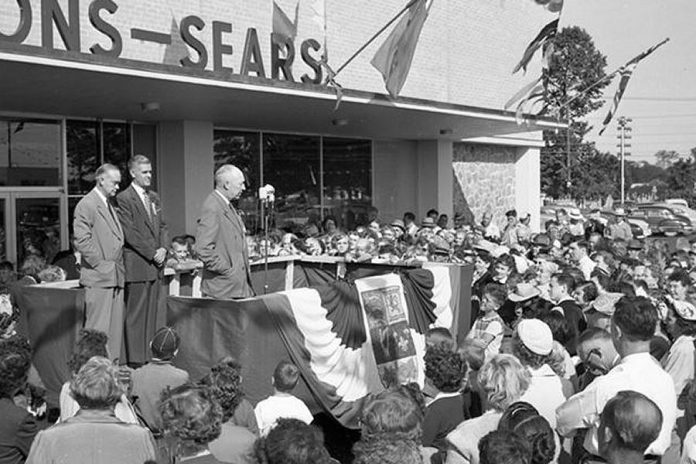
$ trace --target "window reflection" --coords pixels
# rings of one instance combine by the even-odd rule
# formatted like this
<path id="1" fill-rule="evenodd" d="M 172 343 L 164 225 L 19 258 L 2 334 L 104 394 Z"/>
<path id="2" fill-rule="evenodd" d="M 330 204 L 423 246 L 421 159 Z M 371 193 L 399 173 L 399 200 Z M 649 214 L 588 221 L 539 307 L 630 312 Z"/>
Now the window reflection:
<path id="1" fill-rule="evenodd" d="M 110 163 L 116 166 L 121 170 L 122 178 L 121 186 L 128 185 L 131 179 L 127 169 L 127 162 L 131 155 L 131 140 L 130 125 L 126 123 L 108 123 L 104 122 L 102 127 L 103 133 L 104 163 Z"/>
<path id="2" fill-rule="evenodd" d="M 371 204 L 371 181 L 372 149 L 370 140 L 335 138 L 324 137 L 323 142 L 323 176 L 325 214 L 330 214 L 337 218 L 339 227 L 351 230 L 358 225 L 366 222 L 367 209 Z"/>
<path id="3" fill-rule="evenodd" d="M 61 147 L 60 124 L 56 121 L 10 120 L 0 120 L 0 186 L 61 186 L 60 168 L 61 164 Z"/>
<path id="4" fill-rule="evenodd" d="M 260 143 L 260 133 L 218 130 L 214 132 L 214 171 L 224 164 L 232 164 L 244 172 L 247 188 L 238 201 L 236 206 L 245 223 L 247 230 L 253 233 L 261 228 L 258 200 L 258 189 L 260 185 L 259 173 Z"/>
<path id="5" fill-rule="evenodd" d="M 18 263 L 22 263 L 27 254 L 37 254 L 44 257 L 49 264 L 60 250 L 60 210 L 58 198 L 17 198 L 15 203 L 16 211 L 17 253 Z"/>
<path id="6" fill-rule="evenodd" d="M 5 229 L 6 219 L 6 199 L 0 199 L 0 262 L 7 260 L 7 233 Z"/>
<path id="7" fill-rule="evenodd" d="M 275 224 L 279 227 L 290 229 L 309 223 L 319 224 L 321 220 L 320 201 L 320 138 L 315 136 L 275 134 L 269 134 L 263 133 L 263 140 L 264 145 L 263 154 L 263 182 L 274 186 L 276 190 L 275 219 Z"/>
<path id="8" fill-rule="evenodd" d="M 100 163 L 100 148 L 98 140 L 98 124 L 94 121 L 74 121 L 68 120 L 66 123 L 66 134 L 68 169 L 68 193 L 71 195 L 80 195 L 88 193 L 94 187 L 94 175 L 96 170 Z"/>

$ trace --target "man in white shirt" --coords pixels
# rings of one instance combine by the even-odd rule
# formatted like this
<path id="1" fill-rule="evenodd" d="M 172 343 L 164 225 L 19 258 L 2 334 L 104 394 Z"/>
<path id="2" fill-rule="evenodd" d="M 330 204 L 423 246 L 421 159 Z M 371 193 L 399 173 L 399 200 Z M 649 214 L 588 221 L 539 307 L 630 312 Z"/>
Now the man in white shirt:
<path id="1" fill-rule="evenodd" d="M 586 451 L 593 455 L 599 455 L 597 431 L 600 423 L 600 415 L 607 402 L 619 392 L 625 390 L 636 391 L 645 395 L 657 404 L 663 414 L 663 424 L 658 437 L 646 450 L 646 455 L 662 456 L 670 445 L 671 433 L 675 423 L 677 410 L 675 389 L 671 378 L 650 354 L 650 341 L 654 333 L 658 318 L 657 311 L 648 299 L 638 297 L 630 299 L 625 297 L 616 303 L 616 310 L 612 318 L 611 331 L 613 342 L 621 358 L 621 362 L 605 375 L 596 379 L 583 391 L 573 396 L 556 410 L 557 430 L 564 437 L 572 436 L 577 429 L 589 428 L 584 444 Z"/>
<path id="2" fill-rule="evenodd" d="M 591 274 L 596 266 L 596 263 L 590 259 L 589 254 L 590 246 L 588 242 L 584 241 L 578 241 L 570 244 L 570 248 L 573 258 L 577 263 L 584 276 L 585 280 L 590 280 Z"/>

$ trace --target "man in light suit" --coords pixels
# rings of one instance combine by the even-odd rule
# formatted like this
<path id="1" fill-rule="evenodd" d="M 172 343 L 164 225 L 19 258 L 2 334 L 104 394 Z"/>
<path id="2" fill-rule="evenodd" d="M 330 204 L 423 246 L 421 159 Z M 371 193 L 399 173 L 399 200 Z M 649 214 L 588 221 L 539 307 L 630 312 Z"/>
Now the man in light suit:
<path id="1" fill-rule="evenodd" d="M 158 195 L 150 189 L 152 182 L 152 166 L 150 160 L 142 155 L 135 155 L 129 160 L 128 167 L 133 180 L 130 186 L 116 196 L 118 215 L 124 232 L 125 242 L 124 249 L 125 271 L 125 295 L 126 309 L 124 338 L 125 360 L 129 365 L 141 365 L 149 360 L 149 343 L 158 328 L 165 324 L 166 314 L 158 314 L 158 304 L 162 273 L 167 251 L 168 235 L 167 228 L 161 217 L 161 204 Z"/>
<path id="2" fill-rule="evenodd" d="M 248 254 L 245 236 L 245 228 L 241 218 L 234 207 L 230 202 L 239 198 L 245 188 L 243 173 L 235 166 L 227 164 L 220 167 L 215 174 L 215 190 L 208 196 L 203 204 L 197 228 L 196 245 L 199 259 L 204 263 L 201 285 L 202 296 L 219 299 L 242 298 L 253 296 L 254 292 L 251 285 Z"/>
<path id="3" fill-rule="evenodd" d="M 119 169 L 112 164 L 104 164 L 96 170 L 96 187 L 78 202 L 74 212 L 74 241 L 76 249 L 81 253 L 80 283 L 85 289 L 85 301 L 86 309 L 85 328 L 94 329 L 105 332 L 108 337 L 109 356 L 113 359 L 120 357 L 123 334 L 123 315 L 124 308 L 123 291 L 125 274 L 123 256 L 124 235 L 115 210 L 111 202 L 119 187 L 121 176 Z"/>

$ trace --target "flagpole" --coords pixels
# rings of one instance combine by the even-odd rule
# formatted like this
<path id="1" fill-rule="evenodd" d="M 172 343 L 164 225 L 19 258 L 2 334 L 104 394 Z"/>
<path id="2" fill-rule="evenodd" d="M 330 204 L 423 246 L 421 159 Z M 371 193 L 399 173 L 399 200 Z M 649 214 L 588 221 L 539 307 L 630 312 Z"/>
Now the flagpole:
<path id="1" fill-rule="evenodd" d="M 333 77 L 337 75 L 376 39 L 388 28 L 396 21 L 413 5 L 417 2 L 422 0 L 410 0 L 408 4 L 395 16 L 384 26 L 377 32 L 364 44 L 349 58 L 336 70 Z"/>

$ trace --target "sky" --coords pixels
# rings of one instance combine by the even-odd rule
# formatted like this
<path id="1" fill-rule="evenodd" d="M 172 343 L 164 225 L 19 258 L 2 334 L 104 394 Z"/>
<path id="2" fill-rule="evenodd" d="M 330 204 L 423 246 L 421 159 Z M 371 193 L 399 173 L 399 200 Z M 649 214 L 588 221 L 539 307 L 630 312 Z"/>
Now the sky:
<path id="1" fill-rule="evenodd" d="M 565 0 L 560 23 L 561 27 L 576 25 L 585 29 L 593 38 L 597 49 L 607 56 L 607 72 L 613 71 L 641 52 L 668 37 L 670 41 L 641 62 L 635 70 L 614 118 L 602 136 L 598 134 L 603 119 L 608 111 L 618 83 L 618 77 L 603 91 L 607 102 L 601 109 L 585 118 L 594 128 L 585 138 L 596 142 L 598 150 L 618 153 L 617 118 L 623 116 L 633 119 L 632 125 L 631 156 L 629 160 L 655 162 L 654 154 L 661 149 L 674 150 L 686 156 L 696 144 L 696 0 Z"/>

